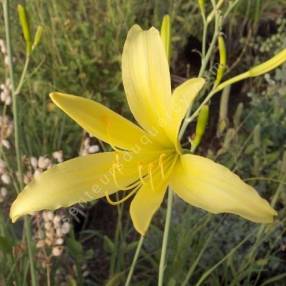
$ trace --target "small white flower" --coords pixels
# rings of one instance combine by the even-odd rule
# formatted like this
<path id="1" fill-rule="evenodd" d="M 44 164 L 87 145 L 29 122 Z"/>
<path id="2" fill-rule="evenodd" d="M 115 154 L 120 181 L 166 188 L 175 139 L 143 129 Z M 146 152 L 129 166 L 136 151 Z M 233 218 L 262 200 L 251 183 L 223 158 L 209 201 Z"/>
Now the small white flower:
<path id="1" fill-rule="evenodd" d="M 54 220 L 53 218 L 53 222 L 56 228 L 57 227 L 59 226 L 61 221 L 61 217 L 59 215 L 55 215 Z"/>
<path id="2" fill-rule="evenodd" d="M 2 141 L 1 139 L 1 143 L 6 149 L 10 149 L 11 146 L 9 141 L 5 139 L 3 139 Z"/>
<path id="3" fill-rule="evenodd" d="M 57 238 L 55 242 L 56 245 L 62 245 L 64 242 L 63 238 Z"/>
<path id="4" fill-rule="evenodd" d="M 95 153 L 99 151 L 99 146 L 97 145 L 93 145 L 88 148 L 88 153 Z"/>
<path id="5" fill-rule="evenodd" d="M 7 193 L 7 189 L 4 187 L 2 187 L 0 191 L 1 196 L 2 198 L 6 197 Z"/>
<path id="6" fill-rule="evenodd" d="M 36 169 L 38 165 L 38 161 L 37 158 L 33 157 L 31 157 L 30 160 L 31 166 L 35 169 Z"/>
<path id="7" fill-rule="evenodd" d="M 42 169 L 47 169 L 48 167 L 51 163 L 50 159 L 46 158 L 42 156 L 40 156 L 38 160 L 38 167 Z"/>
<path id="8" fill-rule="evenodd" d="M 5 174 L 2 174 L 1 179 L 4 184 L 9 185 L 11 181 L 9 175 L 7 173 L 3 173 Z"/>
<path id="9" fill-rule="evenodd" d="M 67 234 L 70 230 L 70 224 L 66 222 L 64 223 L 63 224 L 61 229 L 63 234 Z"/>
<path id="10" fill-rule="evenodd" d="M 61 246 L 55 246 L 57 247 L 53 247 L 52 251 L 52 255 L 55 256 L 60 256 L 61 255 L 63 251 L 63 247 Z"/>
<path id="11" fill-rule="evenodd" d="M 52 157 L 53 155 L 53 158 L 57 160 L 58 163 L 63 162 L 63 151 L 59 150 L 61 151 L 57 151 L 53 152 Z"/>
<path id="12" fill-rule="evenodd" d="M 37 177 L 38 176 L 42 173 L 40 169 L 36 169 L 34 173 L 34 177 Z"/>

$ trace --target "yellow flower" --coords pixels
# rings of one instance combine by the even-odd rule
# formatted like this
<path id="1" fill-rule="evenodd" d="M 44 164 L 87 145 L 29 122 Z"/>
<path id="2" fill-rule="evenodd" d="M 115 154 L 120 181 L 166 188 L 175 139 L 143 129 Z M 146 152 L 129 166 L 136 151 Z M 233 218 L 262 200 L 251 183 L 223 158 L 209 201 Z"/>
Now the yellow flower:
<path id="1" fill-rule="evenodd" d="M 190 204 L 213 213 L 233 213 L 257 223 L 271 223 L 276 213 L 266 200 L 262 199 L 254 189 L 225 167 L 203 157 L 182 152 L 178 138 L 179 128 L 188 108 L 206 81 L 202 78 L 195 78 L 188 80 L 171 92 L 170 76 L 167 58 L 159 32 L 154 27 L 145 32 L 136 24 L 129 31 L 122 55 L 122 68 L 123 82 L 129 106 L 140 127 L 100 104 L 85 98 L 55 92 L 51 94 L 52 101 L 88 132 L 111 145 L 115 151 L 90 155 L 69 160 L 54 167 L 34 179 L 18 196 L 11 208 L 10 215 L 13 221 L 23 215 L 44 209 L 55 209 L 104 197 L 112 204 L 120 203 L 135 194 L 130 206 L 131 218 L 136 229 L 140 234 L 144 235 L 154 214 L 162 202 L 168 185 L 178 196 Z M 112 201 L 110 195 L 118 191 L 122 192 L 123 199 L 117 202 Z"/>

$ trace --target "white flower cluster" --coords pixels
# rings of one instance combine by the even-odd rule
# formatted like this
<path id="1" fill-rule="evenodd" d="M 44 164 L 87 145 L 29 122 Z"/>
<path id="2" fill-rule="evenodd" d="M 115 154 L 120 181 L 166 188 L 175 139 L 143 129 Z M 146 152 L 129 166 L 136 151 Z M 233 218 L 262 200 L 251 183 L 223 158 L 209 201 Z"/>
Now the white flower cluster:
<path id="1" fill-rule="evenodd" d="M 1 116 L 0 114 L 0 144 L 5 147 L 5 148 L 10 149 L 10 143 L 8 140 L 8 139 L 11 135 L 13 131 L 13 123 L 7 115 Z"/>
<path id="2" fill-rule="evenodd" d="M 36 241 L 36 245 L 39 250 L 37 254 L 42 262 L 42 265 L 44 268 L 52 256 L 60 256 L 64 249 L 64 239 L 66 235 L 70 229 L 70 223 L 64 220 L 65 217 L 62 214 L 58 213 L 57 214 L 51 211 L 42 211 L 44 212 L 35 213 L 33 219 L 35 223 L 35 231 L 34 236 Z M 54 165 L 63 161 L 63 151 L 59 151 L 55 151 L 50 158 L 46 156 L 35 157 L 25 158 L 26 166 L 27 170 L 24 176 L 24 181 L 27 185 L 32 179 L 53 166 Z"/>
<path id="3" fill-rule="evenodd" d="M 9 64 L 9 59 L 7 53 L 7 51 L 5 43 L 3 39 L 0 39 L 0 52 L 3 54 L 4 58 L 4 63 L 7 67 Z"/>
<path id="4" fill-rule="evenodd" d="M 10 185 L 11 181 L 11 179 L 8 173 L 6 163 L 2 160 L 0 158 L 0 203 L 4 202 L 5 198 L 6 197 L 8 192 L 7 190 L 7 186 Z"/>
<path id="5" fill-rule="evenodd" d="M 59 256 L 63 253 L 64 247 L 64 240 L 65 236 L 69 233 L 71 227 L 70 223 L 64 220 L 64 216 L 60 214 L 56 214 L 51 211 L 44 211 L 35 215 L 35 220 L 37 224 L 37 231 L 35 235 L 36 241 L 36 247 L 39 249 L 46 249 L 44 250 L 50 249 L 50 256 Z"/>
<path id="6" fill-rule="evenodd" d="M 86 137 L 83 141 L 83 142 L 80 149 L 79 154 L 80 156 L 84 156 L 86 155 L 95 153 L 99 151 L 99 146 L 95 144 L 92 144 L 91 139 L 90 137 Z"/>
<path id="7" fill-rule="evenodd" d="M 33 179 L 33 177 L 37 176 L 43 172 L 44 171 L 50 168 L 55 164 L 53 163 L 61 163 L 63 160 L 63 153 L 60 149 L 60 151 L 56 151 L 52 154 L 52 158 L 51 159 L 46 156 L 40 156 L 39 158 L 33 157 L 29 158 L 27 164 L 27 166 L 28 170 L 24 176 L 24 183 L 27 184 Z"/>
<path id="8" fill-rule="evenodd" d="M 6 79 L 5 83 L 4 83 L 0 85 L 0 101 L 4 103 L 4 105 L 10 105 L 12 101 L 12 97 L 11 92 L 12 87 L 11 84 L 10 79 Z"/>

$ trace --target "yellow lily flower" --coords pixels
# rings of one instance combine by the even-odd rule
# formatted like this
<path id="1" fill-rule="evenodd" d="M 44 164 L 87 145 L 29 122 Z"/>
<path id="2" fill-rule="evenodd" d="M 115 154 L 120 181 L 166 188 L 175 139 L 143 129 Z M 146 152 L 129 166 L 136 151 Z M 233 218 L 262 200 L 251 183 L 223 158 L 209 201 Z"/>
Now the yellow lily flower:
<path id="1" fill-rule="evenodd" d="M 174 90 L 172 95 L 168 62 L 159 32 L 154 27 L 145 32 L 136 24 L 129 30 L 122 57 L 122 68 L 123 82 L 129 106 L 140 127 L 136 125 L 100 104 L 90 100 L 72 95 L 54 92 L 50 95 L 53 102 L 88 132 L 111 145 L 115 151 L 79 157 L 62 163 L 50 169 L 34 179 L 18 196 L 11 208 L 10 215 L 13 221 L 26 214 L 45 209 L 55 209 L 104 197 L 112 204 L 120 203 L 135 194 L 130 206 L 130 213 L 134 226 L 139 233 L 144 235 L 154 214 L 158 209 L 163 200 L 167 186 L 171 187 L 178 196 L 190 204 L 213 213 L 233 213 L 257 223 L 271 223 L 276 212 L 253 188 L 242 181 L 239 177 L 223 166 L 201 156 L 183 153 L 178 140 L 180 126 L 188 108 L 206 81 L 202 78 L 195 78 L 188 80 Z M 121 190 L 125 196 L 118 203 L 111 200 L 110 195 Z"/>

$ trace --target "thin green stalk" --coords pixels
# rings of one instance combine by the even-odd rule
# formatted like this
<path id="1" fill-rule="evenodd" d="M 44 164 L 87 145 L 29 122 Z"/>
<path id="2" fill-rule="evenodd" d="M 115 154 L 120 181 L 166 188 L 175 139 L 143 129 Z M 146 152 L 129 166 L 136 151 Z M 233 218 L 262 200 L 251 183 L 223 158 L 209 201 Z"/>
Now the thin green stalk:
<path id="1" fill-rule="evenodd" d="M 219 34 L 222 22 L 222 17 L 218 15 L 218 11 L 215 14 L 215 27 L 214 32 L 211 43 L 206 53 L 205 54 L 204 48 L 205 50 L 204 46 L 206 45 L 206 35 L 203 35 L 203 50 L 201 64 L 202 62 L 201 67 L 199 73 L 199 77 L 203 76 L 204 73 L 208 64 L 212 53 L 215 47 L 215 43 L 217 42 L 217 38 Z M 188 109 L 187 114 L 184 121 L 183 120 L 182 126 L 179 133 L 179 138 L 181 139 L 189 123 L 196 117 L 199 112 L 201 108 L 209 98 L 210 97 L 208 97 L 195 112 L 195 116 L 192 115 L 191 119 L 190 120 L 191 107 Z M 203 21 L 204 29 L 204 34 L 207 33 L 207 25 L 208 25 L 207 21 Z"/>
<path id="2" fill-rule="evenodd" d="M 169 187 L 168 194 L 167 210 L 166 217 L 165 226 L 164 230 L 162 247 L 161 254 L 159 269 L 158 286 L 163 286 L 164 278 L 164 272 L 166 265 L 166 261 L 165 263 L 166 257 L 167 245 L 168 243 L 169 231 L 171 223 L 171 218 L 173 199 L 173 193 L 171 189 Z"/>
<path id="3" fill-rule="evenodd" d="M 10 32 L 9 11 L 9 0 L 3 0 L 3 8 L 5 29 L 7 50 L 9 72 L 12 89 L 12 107 L 14 126 L 15 148 L 17 165 L 17 169 L 19 176 L 19 186 L 21 190 L 23 187 L 23 174 L 21 160 L 21 156 L 19 136 L 19 125 L 17 103 L 17 99 L 14 78 L 13 61 L 12 63 L 13 55 L 12 57 L 11 38 Z M 36 275 L 33 258 L 31 230 L 30 225 L 30 221 L 26 216 L 25 221 L 25 225 L 24 227 L 27 244 L 29 258 L 31 278 L 31 285 L 36 286 Z M 22 84 L 21 81 L 23 81 L 27 70 L 28 62 L 26 67 L 24 67 L 25 73 L 22 73 L 21 80 L 17 86 L 21 88 Z M 19 192 L 19 188 L 16 188 L 17 193 Z"/>
<path id="4" fill-rule="evenodd" d="M 30 57 L 27 53 L 26 56 L 24 67 L 17 87 L 15 91 L 15 96 L 17 96 L 20 92 L 23 85 L 24 81 L 27 71 L 29 65 Z"/>
<path id="5" fill-rule="evenodd" d="M 125 283 L 125 286 L 129 286 L 132 278 L 137 261 L 143 244 L 144 238 L 144 236 L 141 236 L 139 241 L 138 242 L 134 257 L 128 274 L 127 279 Z"/>
<path id="6" fill-rule="evenodd" d="M 113 276 L 116 271 L 116 258 L 118 258 L 120 254 L 121 250 L 120 238 L 120 234 L 122 227 L 122 215 L 123 209 L 124 204 L 122 204 L 117 206 L 117 214 L 118 214 L 116 227 L 114 241 L 114 246 L 117 251 L 113 251 L 111 258 L 109 273 L 110 278 Z M 116 199 L 118 202 L 119 198 L 119 196 L 117 192 L 116 194 Z"/>

